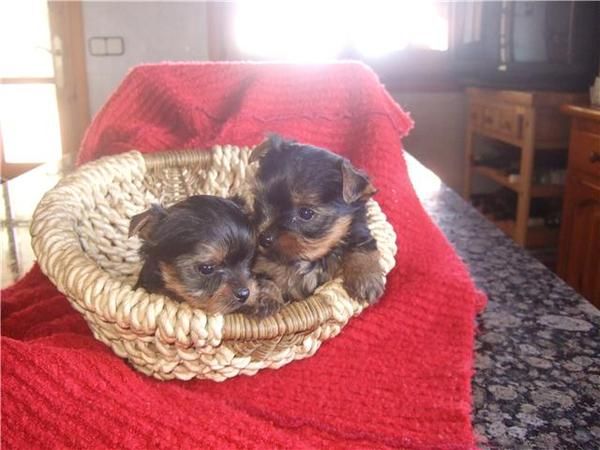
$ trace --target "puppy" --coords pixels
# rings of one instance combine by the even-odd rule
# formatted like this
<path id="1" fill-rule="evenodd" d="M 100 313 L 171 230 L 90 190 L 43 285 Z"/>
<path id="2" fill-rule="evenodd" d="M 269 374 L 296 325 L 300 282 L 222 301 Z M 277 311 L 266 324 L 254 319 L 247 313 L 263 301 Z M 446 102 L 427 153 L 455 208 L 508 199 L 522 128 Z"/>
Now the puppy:
<path id="1" fill-rule="evenodd" d="M 164 294 L 177 301 L 184 302 L 213 314 L 237 311 L 260 316 L 268 313 L 256 305 L 257 284 L 251 277 L 251 265 L 256 245 L 256 240 L 250 222 L 237 200 L 231 200 L 205 195 L 190 197 L 166 209 L 156 205 L 131 219 L 129 235 L 138 235 L 143 241 L 140 253 L 144 263 L 136 287 L 142 287 L 150 292 Z"/>
<path id="2" fill-rule="evenodd" d="M 262 302 L 267 304 L 269 296 L 272 305 L 304 299 L 320 285 L 339 274 L 343 276 L 345 290 L 354 298 L 372 303 L 379 299 L 384 289 L 384 273 L 380 265 L 376 243 L 367 226 L 366 203 L 376 192 L 367 175 L 353 167 L 348 160 L 324 149 L 284 140 L 277 136 L 272 136 L 252 151 L 249 162 L 258 162 L 255 185 L 254 222 L 259 234 L 259 246 L 253 271 L 269 292 L 261 292 Z"/>

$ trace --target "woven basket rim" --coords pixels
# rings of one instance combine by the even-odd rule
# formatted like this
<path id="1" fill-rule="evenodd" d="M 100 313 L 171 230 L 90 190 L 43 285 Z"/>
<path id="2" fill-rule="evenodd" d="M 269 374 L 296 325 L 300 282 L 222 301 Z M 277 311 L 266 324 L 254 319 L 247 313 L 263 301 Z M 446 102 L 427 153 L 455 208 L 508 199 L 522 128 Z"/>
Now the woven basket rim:
<path id="1" fill-rule="evenodd" d="M 101 316 L 106 322 L 116 322 L 120 327 L 141 335 L 148 335 L 157 331 L 167 335 L 165 339 L 179 342 L 183 345 L 190 345 L 189 333 L 199 321 L 214 328 L 221 341 L 255 341 L 275 338 L 298 333 L 309 333 L 329 321 L 333 321 L 340 316 L 329 299 L 334 292 L 338 296 L 341 292 L 333 286 L 338 279 L 329 282 L 319 287 L 315 293 L 306 299 L 288 305 L 274 315 L 261 320 L 236 313 L 203 317 L 205 313 L 162 295 L 148 293 L 142 288 L 134 290 L 132 286 L 111 276 L 92 259 L 81 246 L 77 233 L 73 225 L 77 218 L 73 204 L 86 201 L 86 194 L 91 188 L 88 184 L 98 180 L 94 179 L 100 172 L 107 185 L 115 181 L 110 169 L 120 167 L 120 163 L 133 173 L 141 169 L 142 175 L 156 168 L 194 164 L 211 165 L 216 152 L 227 148 L 249 151 L 248 147 L 224 145 L 206 149 L 169 150 L 145 154 L 135 150 L 104 157 L 83 165 L 60 181 L 57 186 L 46 194 L 36 209 L 31 225 L 32 243 L 42 270 L 65 296 L 78 299 L 78 307 Z M 109 318 L 95 306 L 92 299 L 87 303 L 81 300 L 97 294 L 99 284 L 115 293 L 114 298 L 129 297 L 127 310 L 120 315 L 122 304 L 109 305 Z M 382 227 L 387 227 L 386 232 L 393 235 L 392 248 L 386 249 L 387 259 L 384 269 L 386 276 L 393 267 L 396 248 L 394 231 L 375 201 L 370 199 L 370 206 L 375 210 Z M 145 319 L 136 316 L 141 311 L 147 311 L 150 307 L 162 310 L 155 319 L 154 328 L 139 324 Z M 188 330 L 188 336 L 179 337 L 173 328 Z M 89 284 L 82 288 L 80 279 L 83 275 L 90 278 Z M 44 252 L 50 252 L 46 259 L 42 258 Z M 73 273 L 67 268 L 78 267 Z M 50 221 L 56 228 L 47 226 Z M 60 264 L 52 265 L 60 259 Z"/>

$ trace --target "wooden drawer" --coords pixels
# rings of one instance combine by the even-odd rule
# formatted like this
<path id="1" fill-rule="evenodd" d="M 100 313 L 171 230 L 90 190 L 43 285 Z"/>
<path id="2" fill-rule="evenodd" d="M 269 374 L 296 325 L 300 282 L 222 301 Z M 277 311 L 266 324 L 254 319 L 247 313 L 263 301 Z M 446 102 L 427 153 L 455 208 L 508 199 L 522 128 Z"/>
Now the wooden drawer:
<path id="1" fill-rule="evenodd" d="M 497 131 L 513 139 L 522 139 L 523 115 L 519 114 L 517 110 L 511 107 L 503 107 L 499 109 L 497 125 Z"/>
<path id="2" fill-rule="evenodd" d="M 492 131 L 492 132 L 496 131 L 499 118 L 499 111 L 497 107 L 491 106 L 487 106 L 482 107 L 482 115 L 481 128 L 485 130 Z"/>
<path id="3" fill-rule="evenodd" d="M 472 104 L 470 110 L 470 118 L 471 124 L 474 128 L 478 128 L 493 135 L 503 136 L 513 141 L 522 139 L 523 130 L 523 117 L 515 107 L 498 104 L 490 105 Z"/>
<path id="4" fill-rule="evenodd" d="M 569 169 L 576 169 L 593 176 L 600 177 L 600 135 L 578 130 L 573 130 L 571 137 L 569 149 Z"/>
<path id="5" fill-rule="evenodd" d="M 475 103 L 471 103 L 469 109 L 469 118 L 470 126 L 474 128 L 478 128 L 482 126 L 483 120 L 483 106 L 479 104 Z"/>

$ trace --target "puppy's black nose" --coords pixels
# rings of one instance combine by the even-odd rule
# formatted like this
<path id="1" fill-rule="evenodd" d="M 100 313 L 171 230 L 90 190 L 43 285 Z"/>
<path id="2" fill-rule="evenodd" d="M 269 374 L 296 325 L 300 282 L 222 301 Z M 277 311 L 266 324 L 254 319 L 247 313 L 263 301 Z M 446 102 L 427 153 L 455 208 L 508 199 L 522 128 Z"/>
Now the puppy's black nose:
<path id="1" fill-rule="evenodd" d="M 259 242 L 262 247 L 266 248 L 270 247 L 273 243 L 274 239 L 273 235 L 269 233 L 262 233 L 259 238 Z"/>
<path id="2" fill-rule="evenodd" d="M 248 299 L 250 292 L 251 291 L 247 288 L 240 288 L 235 291 L 235 295 L 239 300 L 243 302 Z"/>

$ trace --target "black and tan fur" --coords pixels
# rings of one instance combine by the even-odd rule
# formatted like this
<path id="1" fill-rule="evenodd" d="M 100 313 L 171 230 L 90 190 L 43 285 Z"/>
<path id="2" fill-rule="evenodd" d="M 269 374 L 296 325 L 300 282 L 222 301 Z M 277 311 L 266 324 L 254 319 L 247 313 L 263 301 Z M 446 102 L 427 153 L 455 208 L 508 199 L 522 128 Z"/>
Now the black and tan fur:
<path id="1" fill-rule="evenodd" d="M 317 287 L 341 272 L 345 288 L 352 297 L 372 303 L 382 296 L 384 278 L 375 241 L 367 227 L 366 202 L 376 192 L 367 175 L 354 168 L 348 160 L 326 150 L 308 145 L 286 141 L 277 136 L 273 136 L 253 150 L 250 161 L 258 163 L 255 185 L 254 221 L 259 237 L 259 245 L 253 271 L 258 279 L 271 281 L 279 288 L 282 299 L 285 303 L 302 299 L 311 294 Z M 273 304 L 281 300 L 277 294 Z"/>
<path id="2" fill-rule="evenodd" d="M 272 311 L 258 303 L 259 288 L 250 271 L 256 245 L 255 236 L 249 220 L 237 201 L 204 195 L 190 197 L 166 209 L 156 205 L 144 212 L 133 217 L 130 224 L 130 235 L 137 234 L 143 241 L 140 253 L 143 260 L 143 265 L 136 288 L 141 286 L 150 292 L 164 294 L 177 301 L 189 303 L 192 307 L 199 307 L 210 313 L 226 313 L 238 311 L 256 315 L 267 315 Z"/>

